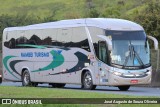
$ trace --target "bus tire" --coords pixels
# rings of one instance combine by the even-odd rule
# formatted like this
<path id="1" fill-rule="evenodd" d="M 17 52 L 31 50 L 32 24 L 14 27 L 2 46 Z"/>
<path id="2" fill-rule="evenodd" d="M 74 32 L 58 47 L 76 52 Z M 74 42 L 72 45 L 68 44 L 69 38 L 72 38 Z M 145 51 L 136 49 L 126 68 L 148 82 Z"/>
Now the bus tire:
<path id="1" fill-rule="evenodd" d="M 38 83 L 34 82 L 31 82 L 31 86 L 36 87 L 38 86 Z"/>
<path id="2" fill-rule="evenodd" d="M 2 82 L 2 78 L 0 76 L 0 85 Z"/>
<path id="3" fill-rule="evenodd" d="M 96 87 L 96 85 L 93 85 L 93 82 L 91 74 L 89 71 L 86 71 L 83 76 L 82 85 L 84 89 L 90 90 L 94 90 Z"/>
<path id="4" fill-rule="evenodd" d="M 131 87 L 128 85 L 124 86 L 118 86 L 119 90 L 124 91 L 126 91 Z"/>
<path id="5" fill-rule="evenodd" d="M 62 88 L 67 84 L 59 83 L 55 83 L 51 84 L 53 86 L 51 87 L 58 88 Z"/>
<path id="6" fill-rule="evenodd" d="M 25 70 L 22 74 L 22 86 L 30 86 L 31 84 L 30 75 L 28 70 Z"/>
<path id="7" fill-rule="evenodd" d="M 62 88 L 66 85 L 62 83 L 58 83 L 57 85 L 56 83 L 56 87 L 58 88 Z"/>

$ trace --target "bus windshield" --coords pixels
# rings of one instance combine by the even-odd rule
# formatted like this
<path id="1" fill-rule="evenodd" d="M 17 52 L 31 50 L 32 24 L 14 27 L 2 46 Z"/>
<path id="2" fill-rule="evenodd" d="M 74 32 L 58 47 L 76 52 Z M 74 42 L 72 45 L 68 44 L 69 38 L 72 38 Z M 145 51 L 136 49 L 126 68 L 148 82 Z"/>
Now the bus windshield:
<path id="1" fill-rule="evenodd" d="M 111 59 L 111 64 L 115 66 L 120 66 L 121 68 L 125 68 L 130 67 L 128 68 L 141 67 L 146 67 L 150 66 L 150 54 L 148 42 L 146 38 L 146 35 L 144 31 L 111 31 L 107 30 L 106 32 L 106 36 L 112 39 L 112 50 L 110 55 Z"/>

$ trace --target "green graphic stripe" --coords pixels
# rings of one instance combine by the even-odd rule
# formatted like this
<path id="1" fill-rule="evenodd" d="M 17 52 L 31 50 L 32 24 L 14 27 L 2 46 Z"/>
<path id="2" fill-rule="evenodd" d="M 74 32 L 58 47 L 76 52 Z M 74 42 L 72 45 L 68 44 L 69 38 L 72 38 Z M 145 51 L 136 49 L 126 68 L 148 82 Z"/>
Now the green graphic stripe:
<path id="1" fill-rule="evenodd" d="M 46 47 L 38 45 L 34 45 L 26 44 L 19 44 L 16 46 L 24 46 L 36 48 L 43 49 L 47 48 Z"/>
<path id="2" fill-rule="evenodd" d="M 55 68 L 59 66 L 64 63 L 64 59 L 63 55 L 62 55 L 59 53 L 53 50 L 54 51 L 49 52 L 51 53 L 53 57 L 55 57 L 53 61 L 47 66 L 43 68 L 37 70 L 31 71 L 34 72 L 38 72 L 47 70 Z"/>
<path id="3" fill-rule="evenodd" d="M 8 60 L 11 58 L 15 57 L 17 56 L 7 56 L 3 59 L 3 63 L 7 71 L 13 76 L 18 79 L 20 79 L 16 77 L 13 73 L 13 72 L 10 71 L 7 65 Z"/>

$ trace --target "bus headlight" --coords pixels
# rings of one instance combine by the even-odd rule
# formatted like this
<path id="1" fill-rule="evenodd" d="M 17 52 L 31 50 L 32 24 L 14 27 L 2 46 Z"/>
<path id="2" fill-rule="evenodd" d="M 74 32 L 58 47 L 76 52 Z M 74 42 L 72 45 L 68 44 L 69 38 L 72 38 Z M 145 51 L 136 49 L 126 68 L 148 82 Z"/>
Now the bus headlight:
<path id="1" fill-rule="evenodd" d="M 113 72 L 113 74 L 119 76 L 123 74 L 119 72 Z"/>
<path id="2" fill-rule="evenodd" d="M 151 71 L 149 70 L 147 70 L 146 74 L 150 75 L 151 73 Z"/>

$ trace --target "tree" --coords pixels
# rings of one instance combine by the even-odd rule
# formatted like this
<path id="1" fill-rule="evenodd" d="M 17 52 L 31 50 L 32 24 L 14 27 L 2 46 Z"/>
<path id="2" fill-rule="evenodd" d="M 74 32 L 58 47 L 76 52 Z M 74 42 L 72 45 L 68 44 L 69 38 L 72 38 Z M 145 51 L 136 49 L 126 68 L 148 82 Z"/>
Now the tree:
<path id="1" fill-rule="evenodd" d="M 94 8 L 93 8 L 89 10 L 89 17 L 94 18 L 95 18 L 99 17 L 100 13 Z"/>
<path id="2" fill-rule="evenodd" d="M 151 1 L 153 2 L 149 2 L 147 5 L 147 8 L 142 12 L 136 15 L 136 16 L 133 20 L 141 24 L 144 28 L 148 35 L 151 35 L 157 38 L 159 42 L 160 40 L 160 25 L 159 27 L 160 23 L 160 17 L 159 10 L 160 12 L 160 7 L 159 3 L 155 2 Z"/>
<path id="3" fill-rule="evenodd" d="M 120 11 L 119 7 L 110 7 L 106 8 L 104 13 L 101 15 L 104 17 L 108 17 L 106 18 L 110 17 L 115 18 L 120 17 L 121 13 L 120 15 Z"/>
<path id="4" fill-rule="evenodd" d="M 37 23 L 40 23 L 44 21 L 38 17 L 34 16 L 20 15 L 13 16 L 5 15 L 1 15 L 0 18 L 0 41 L 2 37 L 2 33 L 5 28 L 8 27 L 22 26 L 29 25 Z"/>

